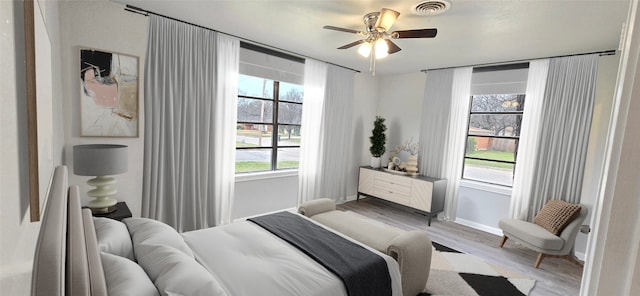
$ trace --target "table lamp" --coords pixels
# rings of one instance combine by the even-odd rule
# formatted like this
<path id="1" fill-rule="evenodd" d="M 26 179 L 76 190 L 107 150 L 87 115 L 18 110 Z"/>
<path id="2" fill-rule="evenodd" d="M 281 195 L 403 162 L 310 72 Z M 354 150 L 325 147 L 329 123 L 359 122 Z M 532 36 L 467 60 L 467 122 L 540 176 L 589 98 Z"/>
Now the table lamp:
<path id="1" fill-rule="evenodd" d="M 124 145 L 104 144 L 90 144 L 86 145 L 76 145 L 73 147 L 74 167 L 74 174 L 84 176 L 96 176 L 86 182 L 88 185 L 97 187 L 87 192 L 88 196 L 95 198 L 88 202 L 88 206 L 93 213 L 109 213 L 115 211 L 117 201 L 111 197 L 118 192 L 112 186 L 117 183 L 116 179 L 110 175 L 123 173 L 127 171 L 128 163 L 128 156 L 127 155 L 128 147 Z"/>

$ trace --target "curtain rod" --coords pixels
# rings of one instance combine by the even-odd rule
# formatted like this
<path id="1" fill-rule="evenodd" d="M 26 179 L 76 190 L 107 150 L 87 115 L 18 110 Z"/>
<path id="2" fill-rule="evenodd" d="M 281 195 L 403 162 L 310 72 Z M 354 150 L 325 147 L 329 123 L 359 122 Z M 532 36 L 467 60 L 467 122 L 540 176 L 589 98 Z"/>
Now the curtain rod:
<path id="1" fill-rule="evenodd" d="M 295 57 L 304 59 L 309 58 L 313 59 L 329 64 L 359 73 L 361 71 L 333 63 L 298 54 L 290 51 L 272 46 L 259 42 L 255 41 L 242 37 L 230 34 L 206 27 L 182 20 L 171 17 L 157 13 L 127 4 L 123 10 L 146 16 L 150 14 L 159 16 L 179 22 L 194 26 L 200 28 L 224 34 L 233 37 L 237 38 L 245 42 L 264 47 L 268 49 L 278 51 L 284 54 L 290 55 Z"/>
<path id="2" fill-rule="evenodd" d="M 429 69 L 424 69 L 420 71 L 425 73 L 428 71 L 448 69 L 464 67 L 480 67 L 493 66 L 505 64 L 517 63 L 528 62 L 534 60 L 540 59 L 555 58 L 577 56 L 593 54 L 599 54 L 600 56 L 615 55 L 617 50 L 613 49 L 612 50 L 596 51 L 594 52 L 580 53 L 564 55 L 551 56 L 538 58 L 525 59 L 506 61 L 491 63 L 479 64 L 473 65 L 469 65 L 450 67 L 445 67 Z"/>

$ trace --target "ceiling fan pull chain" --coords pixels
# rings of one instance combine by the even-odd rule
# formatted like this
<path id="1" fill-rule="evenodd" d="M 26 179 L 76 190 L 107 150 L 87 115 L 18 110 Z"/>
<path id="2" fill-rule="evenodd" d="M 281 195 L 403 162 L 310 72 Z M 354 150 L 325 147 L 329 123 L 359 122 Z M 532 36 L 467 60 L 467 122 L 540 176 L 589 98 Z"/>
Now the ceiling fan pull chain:
<path id="1" fill-rule="evenodd" d="M 372 50 L 370 57 L 370 71 L 372 74 L 372 76 L 375 76 L 375 68 L 376 62 L 375 64 L 376 59 L 375 54 L 376 56 L 375 51 L 376 50 Z"/>

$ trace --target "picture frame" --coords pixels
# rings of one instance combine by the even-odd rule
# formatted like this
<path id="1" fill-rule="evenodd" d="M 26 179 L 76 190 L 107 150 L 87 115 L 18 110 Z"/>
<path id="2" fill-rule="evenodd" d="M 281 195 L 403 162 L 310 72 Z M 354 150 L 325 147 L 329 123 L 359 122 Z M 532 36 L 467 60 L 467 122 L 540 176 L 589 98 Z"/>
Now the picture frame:
<path id="1" fill-rule="evenodd" d="M 139 60 L 137 56 L 86 47 L 80 47 L 79 52 L 80 106 L 80 113 L 81 129 L 80 136 L 85 137 L 139 137 Z"/>

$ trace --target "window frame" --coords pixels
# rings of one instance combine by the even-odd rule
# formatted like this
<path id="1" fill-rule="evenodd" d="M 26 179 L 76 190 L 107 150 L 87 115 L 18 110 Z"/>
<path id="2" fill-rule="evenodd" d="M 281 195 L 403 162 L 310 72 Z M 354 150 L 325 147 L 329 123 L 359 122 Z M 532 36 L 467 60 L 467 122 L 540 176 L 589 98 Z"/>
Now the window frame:
<path id="1" fill-rule="evenodd" d="M 492 135 L 492 136 L 470 133 L 472 115 L 520 115 L 520 129 L 522 124 L 522 117 L 524 114 L 524 105 L 526 101 L 526 94 L 522 93 L 506 93 L 504 94 L 491 94 L 494 95 L 505 95 L 522 96 L 522 110 L 508 111 L 473 111 L 473 102 L 474 96 L 480 96 L 485 94 L 470 95 L 469 104 L 469 112 L 467 120 L 467 126 L 465 140 L 465 147 L 463 157 L 463 165 L 461 175 L 461 179 L 464 180 L 499 186 L 511 188 L 514 186 L 503 184 L 465 177 L 465 168 L 467 159 L 491 162 L 500 163 L 513 164 L 512 177 L 513 178 L 517 164 L 517 160 L 520 135 L 520 130 L 517 136 L 513 136 Z M 514 161 L 499 160 L 477 157 L 471 157 L 467 156 L 469 137 L 514 140 Z"/>
<path id="2" fill-rule="evenodd" d="M 236 151 L 241 150 L 271 150 L 270 169 L 268 170 L 263 170 L 240 172 L 235 171 L 235 175 L 242 174 L 273 172 L 287 170 L 295 170 L 299 168 L 299 164 L 297 168 L 284 168 L 278 169 L 278 150 L 281 148 L 300 148 L 300 144 L 296 145 L 278 145 L 279 130 L 280 126 L 296 126 L 300 129 L 302 125 L 301 124 L 285 123 L 279 123 L 278 118 L 280 102 L 291 104 L 297 104 L 302 106 L 304 102 L 297 102 L 286 100 L 280 100 L 280 81 L 252 75 L 242 74 L 241 75 L 252 77 L 255 77 L 268 80 L 273 82 L 273 98 L 257 97 L 238 94 L 238 99 L 249 99 L 267 101 L 272 102 L 272 119 L 270 123 L 260 122 L 236 121 L 236 125 L 259 125 L 270 126 L 272 127 L 271 136 L 271 146 L 245 147 L 235 147 Z"/>

